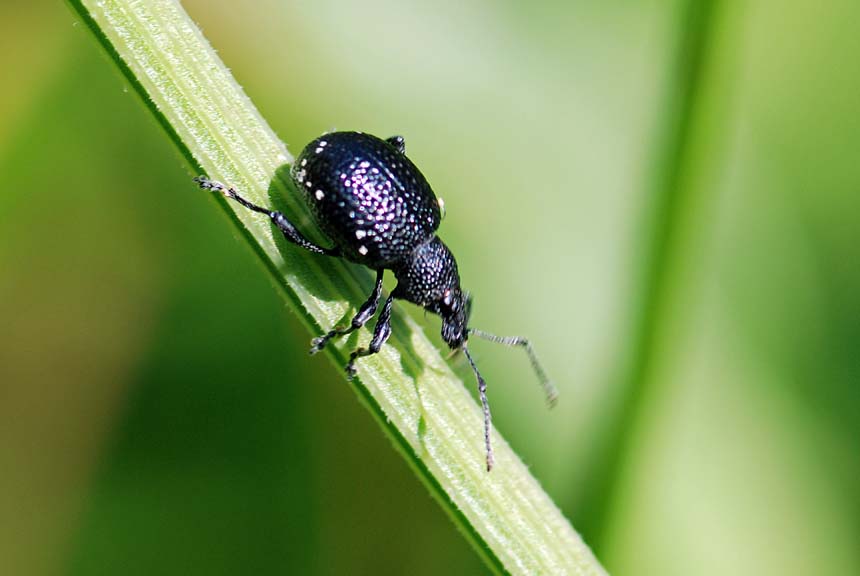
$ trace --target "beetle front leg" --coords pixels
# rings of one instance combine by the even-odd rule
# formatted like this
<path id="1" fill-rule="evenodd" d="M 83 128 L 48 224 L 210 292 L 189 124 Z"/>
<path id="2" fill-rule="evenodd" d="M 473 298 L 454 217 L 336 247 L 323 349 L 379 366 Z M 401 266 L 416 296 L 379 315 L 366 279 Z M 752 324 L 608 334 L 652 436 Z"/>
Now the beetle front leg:
<path id="1" fill-rule="evenodd" d="M 373 291 L 367 300 L 352 319 L 349 326 L 345 328 L 334 328 L 324 335 L 313 339 L 310 354 L 314 354 L 322 350 L 329 340 L 335 337 L 348 334 L 364 326 L 376 313 L 383 286 L 383 277 L 384 273 L 381 268 L 377 273 L 376 283 Z"/>
<path id="2" fill-rule="evenodd" d="M 368 348 L 359 348 L 351 353 L 349 362 L 346 367 L 346 371 L 350 379 L 356 375 L 354 364 L 358 358 L 369 356 L 377 353 L 385 342 L 389 337 L 391 333 L 390 319 L 394 296 L 390 294 L 386 300 L 379 318 L 374 329 L 373 336 Z"/>

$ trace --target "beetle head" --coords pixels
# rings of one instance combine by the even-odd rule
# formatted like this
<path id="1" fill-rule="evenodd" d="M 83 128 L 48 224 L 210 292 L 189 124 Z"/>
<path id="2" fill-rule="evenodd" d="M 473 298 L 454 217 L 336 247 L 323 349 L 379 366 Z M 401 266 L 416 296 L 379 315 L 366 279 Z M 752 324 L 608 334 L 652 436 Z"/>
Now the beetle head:
<path id="1" fill-rule="evenodd" d="M 442 337 L 451 349 L 461 348 L 468 338 L 468 324 L 471 307 L 471 295 L 467 292 L 463 292 L 458 286 L 446 290 L 436 304 L 433 311 L 440 315 L 442 322 Z"/>

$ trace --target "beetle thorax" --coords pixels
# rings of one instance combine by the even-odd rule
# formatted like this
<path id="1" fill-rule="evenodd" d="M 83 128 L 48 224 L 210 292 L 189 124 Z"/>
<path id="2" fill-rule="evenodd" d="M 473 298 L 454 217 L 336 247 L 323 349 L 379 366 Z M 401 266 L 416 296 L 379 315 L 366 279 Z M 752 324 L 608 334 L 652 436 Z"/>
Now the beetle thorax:
<path id="1" fill-rule="evenodd" d="M 431 240 L 417 247 L 409 258 L 401 265 L 392 269 L 398 281 L 396 296 L 414 303 L 440 316 L 443 322 L 442 337 L 451 348 L 458 348 L 465 342 L 467 335 L 467 312 L 466 299 L 461 289 L 457 263 L 447 246 L 435 235 Z"/>

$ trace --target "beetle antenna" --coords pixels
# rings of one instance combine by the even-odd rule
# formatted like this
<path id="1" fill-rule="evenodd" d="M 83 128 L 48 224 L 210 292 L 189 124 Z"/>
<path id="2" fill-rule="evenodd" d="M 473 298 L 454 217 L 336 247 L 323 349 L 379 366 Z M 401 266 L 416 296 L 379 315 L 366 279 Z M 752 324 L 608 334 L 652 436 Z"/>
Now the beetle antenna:
<path id="1" fill-rule="evenodd" d="M 484 423 L 484 436 L 486 452 L 486 463 L 488 473 L 492 469 L 494 462 L 494 458 L 490 440 L 491 416 L 488 402 L 486 394 L 486 383 L 480 373 L 465 343 L 461 346 L 476 377 L 478 382 L 478 389 L 483 411 Z"/>
<path id="2" fill-rule="evenodd" d="M 557 403 L 558 395 L 558 391 L 545 372 L 529 340 L 523 337 L 513 336 L 504 337 L 495 335 L 481 330 L 470 328 L 468 331 L 469 335 L 473 335 L 483 339 L 502 344 L 510 347 L 517 346 L 524 348 L 529 357 L 533 369 L 545 394 L 549 406 L 552 407 Z"/>

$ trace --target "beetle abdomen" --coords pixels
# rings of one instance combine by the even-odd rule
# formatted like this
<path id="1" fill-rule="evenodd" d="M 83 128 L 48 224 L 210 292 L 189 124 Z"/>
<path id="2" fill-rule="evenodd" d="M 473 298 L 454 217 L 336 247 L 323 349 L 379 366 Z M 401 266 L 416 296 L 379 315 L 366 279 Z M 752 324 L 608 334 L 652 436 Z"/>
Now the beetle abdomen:
<path id="1" fill-rule="evenodd" d="M 324 135 L 308 144 L 298 157 L 290 173 L 303 193 L 319 228 L 338 246 L 347 258 L 374 268 L 383 268 L 400 261 L 411 253 L 414 248 L 433 237 L 441 218 L 438 202 L 426 179 L 410 160 L 390 143 L 370 135 L 353 132 L 337 132 Z"/>

